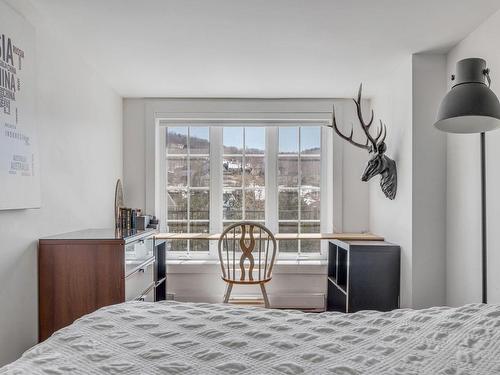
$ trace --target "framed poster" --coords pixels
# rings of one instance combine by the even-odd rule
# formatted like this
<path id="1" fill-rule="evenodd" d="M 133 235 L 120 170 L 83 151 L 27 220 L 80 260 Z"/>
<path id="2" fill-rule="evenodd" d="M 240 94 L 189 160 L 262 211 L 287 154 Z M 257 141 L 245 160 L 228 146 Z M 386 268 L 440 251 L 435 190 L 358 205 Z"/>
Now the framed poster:
<path id="1" fill-rule="evenodd" d="M 35 30 L 21 15 L 16 12 L 2 0 L 0 0 L 0 210 L 9 209 L 35 208 L 40 207 L 40 183 L 35 112 Z"/>

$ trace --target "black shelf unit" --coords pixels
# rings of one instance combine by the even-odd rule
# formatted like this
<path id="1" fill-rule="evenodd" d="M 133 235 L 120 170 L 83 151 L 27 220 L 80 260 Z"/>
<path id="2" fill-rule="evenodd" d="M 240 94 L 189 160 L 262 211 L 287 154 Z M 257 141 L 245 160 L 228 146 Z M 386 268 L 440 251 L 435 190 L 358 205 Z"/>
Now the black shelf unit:
<path id="1" fill-rule="evenodd" d="M 349 313 L 364 310 L 388 311 L 399 308 L 400 280 L 400 246 L 383 241 L 345 241 L 335 240 L 329 242 L 327 310 Z"/>
<path id="2" fill-rule="evenodd" d="M 154 238 L 154 250 L 156 259 L 155 276 L 155 301 L 159 301 L 166 300 L 167 290 L 167 284 L 166 261 L 166 240 Z"/>

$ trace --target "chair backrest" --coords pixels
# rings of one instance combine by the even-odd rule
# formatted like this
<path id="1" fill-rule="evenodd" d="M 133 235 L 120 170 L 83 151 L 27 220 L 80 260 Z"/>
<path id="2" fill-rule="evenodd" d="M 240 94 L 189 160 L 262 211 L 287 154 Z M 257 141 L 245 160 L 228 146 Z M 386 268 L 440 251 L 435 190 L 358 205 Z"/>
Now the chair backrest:
<path id="1" fill-rule="evenodd" d="M 218 243 L 218 249 L 223 278 L 230 281 L 241 282 L 259 282 L 269 280 L 272 274 L 272 270 L 276 256 L 276 241 L 272 232 L 263 225 L 259 223 L 251 222 L 238 222 L 227 227 L 220 236 Z M 238 279 L 236 274 L 238 270 L 240 274 Z"/>

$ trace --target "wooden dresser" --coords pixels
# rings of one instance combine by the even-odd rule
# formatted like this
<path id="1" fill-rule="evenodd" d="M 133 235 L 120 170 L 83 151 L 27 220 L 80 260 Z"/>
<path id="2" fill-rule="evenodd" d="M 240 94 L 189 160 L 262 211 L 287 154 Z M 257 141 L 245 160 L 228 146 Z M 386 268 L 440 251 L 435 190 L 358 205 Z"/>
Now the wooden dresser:
<path id="1" fill-rule="evenodd" d="M 38 251 L 39 341 L 43 341 L 59 329 L 63 328 L 82 316 L 105 306 L 132 300 L 153 301 L 164 300 L 166 296 L 165 240 L 155 240 L 153 230 L 139 231 L 116 231 L 112 229 L 89 229 L 40 239 Z"/>

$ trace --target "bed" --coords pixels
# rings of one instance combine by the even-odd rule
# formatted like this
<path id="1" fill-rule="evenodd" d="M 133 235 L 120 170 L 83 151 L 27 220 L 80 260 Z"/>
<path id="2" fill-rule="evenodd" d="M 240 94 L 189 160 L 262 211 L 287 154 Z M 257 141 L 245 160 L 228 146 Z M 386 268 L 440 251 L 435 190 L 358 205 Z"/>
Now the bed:
<path id="1" fill-rule="evenodd" d="M 140 302 L 129 302 L 103 308 L 78 320 L 71 325 L 57 332 L 44 342 L 27 351 L 19 360 L 1 369 L 0 374 L 264 374 L 329 374 L 344 375 L 367 374 L 432 374 L 455 375 L 500 374 L 500 306 L 475 304 L 458 308 L 438 307 L 422 310 L 407 309 L 384 312 L 364 311 L 352 314 L 326 313 L 319 314 L 215 304 L 167 302 L 150 303 Z"/>

